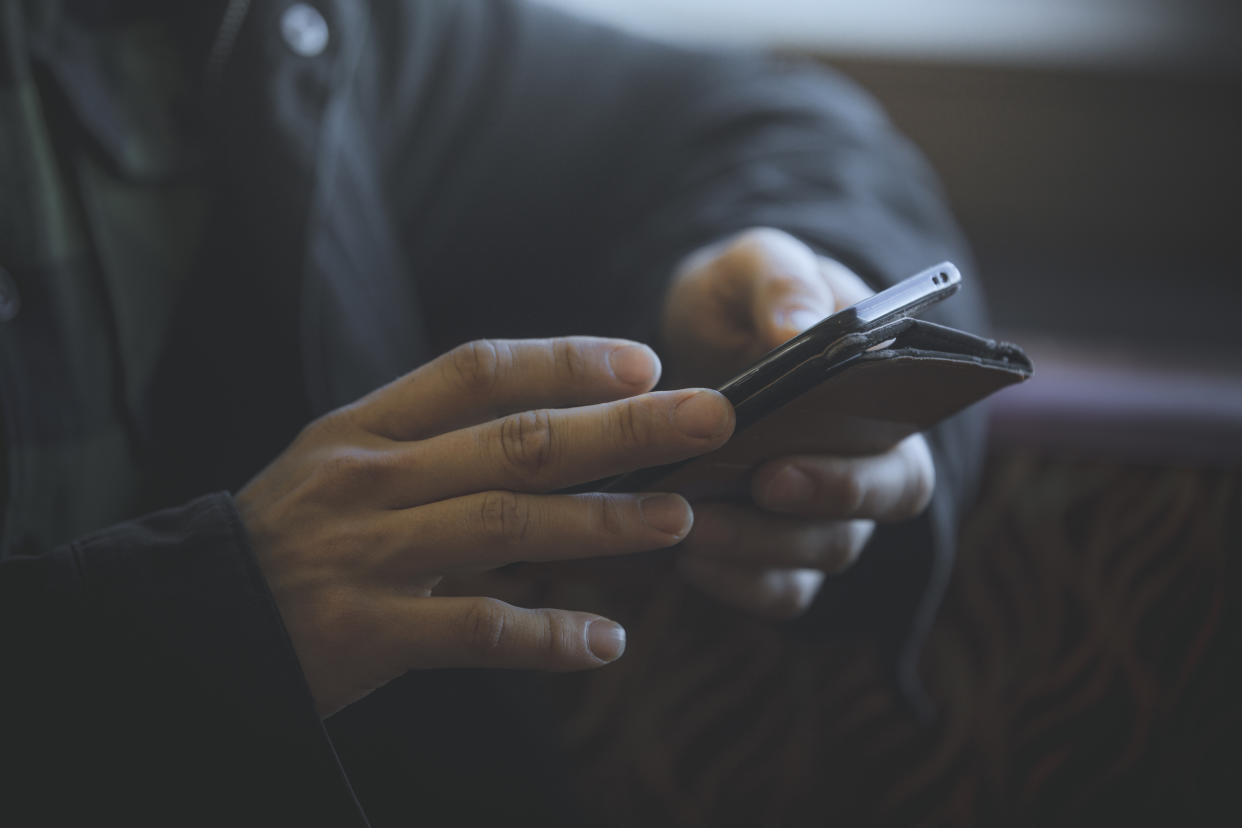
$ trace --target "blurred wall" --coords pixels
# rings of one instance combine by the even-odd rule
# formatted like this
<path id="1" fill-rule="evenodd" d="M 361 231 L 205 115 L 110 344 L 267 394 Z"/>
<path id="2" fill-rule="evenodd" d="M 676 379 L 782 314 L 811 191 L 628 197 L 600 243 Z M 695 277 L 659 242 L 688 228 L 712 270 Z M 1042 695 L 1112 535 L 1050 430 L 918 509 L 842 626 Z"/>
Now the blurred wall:
<path id="1" fill-rule="evenodd" d="M 763 0 L 554 0 L 556 4 L 661 37 L 718 45 L 776 48 L 824 60 L 859 81 L 882 101 L 898 125 L 922 147 L 944 180 L 950 198 L 978 253 L 998 326 L 1005 333 L 1037 332 L 1079 342 L 1127 345 L 1142 341 L 1180 353 L 1209 345 L 1242 361 L 1242 196 L 1242 3 L 1178 2 L 1171 0 L 948 0 L 933 4 L 902 0 Z"/>
<path id="2" fill-rule="evenodd" d="M 940 0 L 754 0 L 543 0 L 551 4 L 607 20 L 647 34 L 697 43 L 772 46 L 837 54 L 1037 64 L 1073 62 L 1079 64 L 1222 63 L 1231 61 L 1239 33 L 1225 31 L 1217 24 L 1220 17 L 1236 0 Z"/>

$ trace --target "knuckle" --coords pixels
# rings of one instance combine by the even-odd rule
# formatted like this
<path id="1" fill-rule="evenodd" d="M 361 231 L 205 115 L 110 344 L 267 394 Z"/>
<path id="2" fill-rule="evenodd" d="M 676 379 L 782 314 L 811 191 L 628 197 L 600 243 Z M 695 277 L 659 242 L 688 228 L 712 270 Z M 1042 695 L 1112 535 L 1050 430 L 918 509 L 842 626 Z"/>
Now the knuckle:
<path id="1" fill-rule="evenodd" d="M 752 271 L 758 269 L 767 260 L 767 245 L 763 240 L 759 231 L 749 231 L 740 236 L 724 250 L 721 256 L 721 262 L 733 269 L 744 271 Z"/>
<path id="2" fill-rule="evenodd" d="M 331 430 L 332 426 L 332 419 L 340 415 L 335 411 L 323 415 L 309 422 L 302 426 L 295 438 L 294 443 L 305 443 L 313 441 L 320 433 Z"/>
<path id="3" fill-rule="evenodd" d="M 616 436 L 620 439 L 622 445 L 635 446 L 646 445 L 652 438 L 652 419 L 649 407 L 638 398 L 632 398 L 621 401 L 613 407 L 612 420 L 612 427 Z"/>
<path id="4" fill-rule="evenodd" d="M 477 655 L 485 658 L 504 649 L 508 634 L 508 614 L 506 606 L 499 600 L 491 598 L 480 598 L 473 602 L 463 615 L 461 633 L 466 648 Z"/>
<path id="5" fill-rule="evenodd" d="M 580 648 L 578 643 L 582 638 L 580 627 L 561 613 L 538 610 L 540 636 L 537 640 L 537 646 L 545 655 L 550 663 L 555 664 L 569 661 L 579 654 Z"/>
<path id="6" fill-rule="evenodd" d="M 531 478 L 538 477 L 551 463 L 554 451 L 554 432 L 551 413 L 547 408 L 510 415 L 502 420 L 498 431 L 501 454 L 509 467 L 524 477 Z"/>
<path id="7" fill-rule="evenodd" d="M 486 535 L 508 546 L 518 546 L 525 541 L 531 522 L 531 511 L 528 501 L 509 491 L 492 491 L 484 493 L 480 507 L 480 522 Z"/>
<path id="8" fill-rule="evenodd" d="M 757 227 L 744 231 L 737 236 L 727 249 L 726 254 L 741 260 L 751 262 L 761 261 L 767 258 L 774 250 L 796 241 L 792 236 L 785 232 L 774 228 L 766 227 Z"/>
<path id="9" fill-rule="evenodd" d="M 580 346 L 570 339 L 554 339 L 552 343 L 552 355 L 559 379 L 568 383 L 578 383 L 586 380 L 590 372 L 590 361 Z"/>
<path id="10" fill-rule="evenodd" d="M 501 373 L 503 349 L 499 343 L 493 340 L 481 339 L 462 344 L 451 351 L 447 362 L 458 382 L 468 390 L 480 392 L 490 391 L 495 385 Z"/>
<path id="11" fill-rule="evenodd" d="M 292 444 L 305 447 L 321 444 L 343 435 L 352 430 L 352 424 L 349 420 L 352 408 L 348 406 L 324 414 L 308 423 L 301 428 Z"/>
<path id="12" fill-rule="evenodd" d="M 601 493 L 593 493 L 588 496 L 592 511 L 592 518 L 591 523 L 598 533 L 613 538 L 623 538 L 631 534 L 632 523 L 625 515 L 617 498 Z"/>

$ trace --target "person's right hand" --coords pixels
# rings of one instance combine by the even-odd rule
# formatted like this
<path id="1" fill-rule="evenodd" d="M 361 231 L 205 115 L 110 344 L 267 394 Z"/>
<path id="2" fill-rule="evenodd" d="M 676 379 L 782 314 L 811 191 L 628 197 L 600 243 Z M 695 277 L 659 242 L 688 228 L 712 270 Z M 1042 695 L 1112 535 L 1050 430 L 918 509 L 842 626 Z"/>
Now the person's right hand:
<path id="1" fill-rule="evenodd" d="M 659 362 L 651 350 L 627 341 L 585 338 L 475 342 L 464 345 L 354 403 L 312 422 L 280 456 L 241 490 L 235 499 L 263 574 L 269 583 L 321 715 L 329 715 L 412 668 L 495 667 L 569 671 L 599 667 L 621 656 L 626 641 L 622 627 L 597 615 L 556 609 L 523 609 L 486 597 L 433 597 L 430 593 L 444 574 L 508 564 L 621 554 L 671 546 L 687 536 L 693 512 L 683 497 L 665 494 L 546 494 L 559 489 L 642 467 L 672 462 L 720 447 L 733 431 L 733 409 L 719 393 L 705 389 L 647 393 L 659 376 Z"/>

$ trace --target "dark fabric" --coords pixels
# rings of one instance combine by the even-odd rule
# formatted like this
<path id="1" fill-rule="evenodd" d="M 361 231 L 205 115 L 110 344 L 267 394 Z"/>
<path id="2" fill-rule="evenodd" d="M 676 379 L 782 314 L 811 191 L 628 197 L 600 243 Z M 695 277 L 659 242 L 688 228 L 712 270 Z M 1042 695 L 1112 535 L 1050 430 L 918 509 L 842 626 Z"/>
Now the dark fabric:
<path id="1" fill-rule="evenodd" d="M 103 815 L 132 824 L 225 825 L 364 824 L 358 807 L 325 734 L 267 588 L 253 560 L 230 498 L 223 492 L 105 530 L 38 558 L 9 558 L 0 581 L 0 622 L 4 630 L 4 814 L 21 825 L 69 825 Z"/>
<path id="2" fill-rule="evenodd" d="M 558 726 L 599 826 L 681 828 L 872 826 L 1222 826 L 1242 824 L 1237 746 L 1242 734 L 1242 601 L 1242 470 L 1143 465 L 1076 454 L 1024 450 L 992 457 L 977 506 L 965 521 L 956 573 L 923 653 L 923 673 L 941 712 L 935 727 L 922 727 L 897 695 L 874 648 L 846 640 L 810 645 L 761 622 L 728 612 L 677 583 L 638 595 L 627 656 L 612 669 L 541 685 L 559 698 Z"/>
<path id="3" fill-rule="evenodd" d="M 205 491 L 235 490 L 277 453 L 310 417 L 351 400 L 457 342 L 483 335 L 621 334 L 651 340 L 662 287 L 676 262 L 693 249 L 755 224 L 783 227 L 882 286 L 945 257 L 974 277 L 931 174 L 866 97 L 835 75 L 739 55 L 708 54 L 649 43 L 532 5 L 484 0 L 318 1 L 331 36 L 321 55 L 295 55 L 280 32 L 286 2 L 233 0 L 175 18 L 147 3 L 118 3 L 91 14 L 89 4 L 0 0 L 3 74 L 0 78 L 0 260 L 21 293 L 21 313 L 0 326 L 0 370 L 8 483 L 4 520 L 0 638 L 6 761 L 26 770 L 5 782 L 44 807 L 123 815 L 128 823 L 363 824 L 273 608 L 224 494 L 194 502 Z M 478 715 L 463 699 L 518 698 L 517 679 L 486 675 L 460 680 L 480 692 L 424 691 L 416 676 L 365 702 L 337 729 L 357 756 L 393 754 L 361 788 L 396 815 L 418 809 L 418 794 L 470 763 L 430 762 L 413 711 L 422 700 L 444 717 L 441 747 L 453 747 L 454 726 Z M 902 648 L 952 552 L 920 530 L 876 545 L 894 550 L 829 585 L 822 622 Z M 947 539 L 977 463 L 978 423 L 963 417 L 933 433 L 940 482 L 934 534 Z M 930 315 L 939 322 L 979 329 L 977 288 Z M 526 735 L 497 723 L 478 749 Z"/>

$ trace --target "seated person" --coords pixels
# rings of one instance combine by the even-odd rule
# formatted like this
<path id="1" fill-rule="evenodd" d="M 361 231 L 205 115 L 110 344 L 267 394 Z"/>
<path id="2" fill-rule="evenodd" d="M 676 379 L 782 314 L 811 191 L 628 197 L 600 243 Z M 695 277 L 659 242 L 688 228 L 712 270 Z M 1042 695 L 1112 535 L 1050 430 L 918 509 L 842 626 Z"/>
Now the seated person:
<path id="1" fill-rule="evenodd" d="M 409 671 L 467 667 L 568 671 L 600 668 L 623 655 L 625 630 L 592 612 L 512 606 L 487 595 L 437 596 L 442 576 L 514 563 L 621 554 L 676 546 L 681 576 L 738 610 L 828 629 L 873 629 L 907 669 L 946 574 L 955 522 L 979 459 L 979 429 L 963 416 L 874 457 L 781 457 L 755 471 L 751 504 L 693 506 L 676 494 L 554 493 L 565 487 L 715 449 L 732 433 L 732 408 L 710 385 L 829 313 L 938 260 L 966 258 L 933 176 L 865 96 L 828 72 L 656 44 L 510 0 L 286 3 L 232 0 L 180 5 L 141 0 L 4 3 L 0 287 L 5 485 L 0 593 L 6 821 L 20 811 L 40 825 L 117 817 L 129 824 L 367 825 L 367 817 L 322 720 Z M 978 305 L 966 294 L 930 317 L 977 328 Z M 410 719 L 474 716 L 465 700 L 459 710 L 414 709 Z"/>

